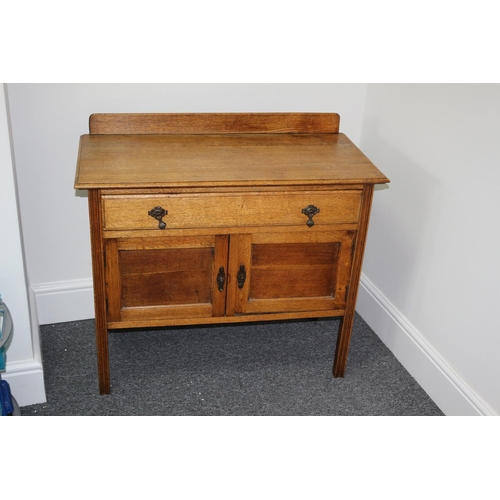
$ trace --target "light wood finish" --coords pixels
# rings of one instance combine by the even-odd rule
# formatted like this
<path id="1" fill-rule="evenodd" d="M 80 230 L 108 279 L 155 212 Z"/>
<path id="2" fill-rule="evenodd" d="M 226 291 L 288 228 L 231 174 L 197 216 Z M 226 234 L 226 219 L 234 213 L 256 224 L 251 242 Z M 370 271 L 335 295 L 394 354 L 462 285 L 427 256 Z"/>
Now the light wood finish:
<path id="1" fill-rule="evenodd" d="M 110 388 L 109 357 L 108 352 L 107 317 L 107 305 L 106 290 L 105 267 L 105 255 L 103 245 L 103 238 L 101 196 L 99 190 L 90 190 L 88 194 L 89 215 L 91 238 L 92 265 L 94 298 L 95 318 L 97 357 L 99 376 L 99 389 L 101 394 L 110 393 Z"/>
<path id="2" fill-rule="evenodd" d="M 285 134 L 237 135 L 82 135 L 75 187 L 79 189 L 190 187 L 278 186 L 290 185 L 307 186 L 345 184 L 383 183 L 389 181 L 344 134 L 303 135 Z"/>
<path id="3" fill-rule="evenodd" d="M 90 134 L 224 134 L 251 133 L 338 133 L 340 117 L 335 113 L 190 113 L 185 114 L 173 113 L 165 114 L 157 113 L 149 114 L 92 114 L 89 120 L 89 126 Z"/>
<path id="4" fill-rule="evenodd" d="M 121 321 L 117 323 L 113 322 L 108 322 L 108 329 L 137 328 L 162 327 L 189 325 L 203 325 L 229 323 L 239 323 L 269 321 L 302 319 L 328 317 L 342 317 L 346 310 L 334 310 L 299 311 L 284 313 L 271 313 L 246 315 L 224 316 L 223 318 L 215 316 L 211 317 L 202 317 L 196 318 L 192 317 L 187 314 L 183 315 L 183 310 L 179 308 L 179 316 L 165 319 L 152 319 L 150 318 Z"/>
<path id="5" fill-rule="evenodd" d="M 350 341 L 355 312 L 355 308 L 358 290 L 368 226 L 374 188 L 373 185 L 367 185 L 364 190 L 364 194 L 362 208 L 361 217 L 357 239 L 347 298 L 347 302 L 344 315 L 341 319 L 338 332 L 333 370 L 334 377 L 343 377 L 345 372 Z"/>
<path id="6" fill-rule="evenodd" d="M 258 233 L 237 235 L 231 238 L 231 247 L 229 273 L 233 279 L 238 273 L 239 267 L 244 266 L 246 273 L 246 282 L 242 288 L 233 287 L 229 288 L 228 307 L 228 314 L 253 314 L 302 311 L 333 310 L 344 309 L 346 304 L 346 292 L 350 277 L 353 246 L 356 231 L 323 231 L 312 227 L 313 231 L 298 233 Z"/>
<path id="7" fill-rule="evenodd" d="M 329 191 L 321 192 L 309 191 L 281 193 L 277 192 L 245 194 L 224 193 L 212 194 L 200 193 L 176 195 L 155 195 L 103 196 L 104 228 L 110 230 L 157 229 L 159 222 L 147 213 L 156 206 L 160 206 L 169 212 L 163 219 L 168 229 L 243 226 L 305 225 L 309 219 L 301 210 L 313 203 L 321 211 L 312 218 L 317 225 L 328 225 L 338 223 L 354 223 L 358 221 L 362 190 L 347 190 L 334 192 Z"/>
<path id="8" fill-rule="evenodd" d="M 338 133 L 338 114 L 259 114 L 189 114 L 91 115 L 90 134 L 81 137 L 75 188 L 89 190 L 99 379 L 100 394 L 110 393 L 107 329 L 224 323 L 333 316 L 341 317 L 333 373 L 344 377 L 374 184 L 389 181 L 344 135 Z M 148 213 L 157 205 L 169 212 L 163 217 L 164 227 Z M 308 216 L 302 211 L 311 204 L 319 209 L 308 226 Z"/>
<path id="9" fill-rule="evenodd" d="M 106 278 L 108 285 L 108 320 L 117 323 L 122 322 L 156 320 L 184 317 L 203 318 L 225 315 L 226 286 L 222 292 L 215 291 L 217 273 L 220 267 L 227 268 L 229 240 L 227 235 L 212 235 L 207 236 L 159 238 L 111 238 L 106 240 Z"/>

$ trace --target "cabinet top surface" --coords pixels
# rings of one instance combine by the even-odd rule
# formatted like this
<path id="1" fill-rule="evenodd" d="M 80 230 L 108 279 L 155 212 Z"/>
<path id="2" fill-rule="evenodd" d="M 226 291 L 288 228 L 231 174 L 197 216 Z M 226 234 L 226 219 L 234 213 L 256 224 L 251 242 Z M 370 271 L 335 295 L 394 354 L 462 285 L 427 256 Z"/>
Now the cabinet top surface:
<path id="1" fill-rule="evenodd" d="M 262 186 L 330 184 L 374 184 L 390 182 L 344 134 L 264 134 L 138 135 L 83 135 L 80 140 L 75 189 L 188 187 L 199 186 Z"/>

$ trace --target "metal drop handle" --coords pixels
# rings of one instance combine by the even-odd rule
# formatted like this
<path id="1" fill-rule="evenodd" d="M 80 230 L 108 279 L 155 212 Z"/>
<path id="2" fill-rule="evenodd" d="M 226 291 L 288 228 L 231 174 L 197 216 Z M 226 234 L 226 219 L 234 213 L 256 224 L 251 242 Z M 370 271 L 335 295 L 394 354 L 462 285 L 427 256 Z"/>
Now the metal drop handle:
<path id="1" fill-rule="evenodd" d="M 158 220 L 159 222 L 158 228 L 162 230 L 166 228 L 166 223 L 161 219 L 165 216 L 168 215 L 168 211 L 159 206 L 157 206 L 152 209 L 148 211 L 148 215 Z"/>
<path id="2" fill-rule="evenodd" d="M 308 205 L 308 206 L 303 209 L 302 208 L 302 213 L 306 215 L 308 217 L 308 221 L 306 223 L 308 227 L 312 227 L 314 225 L 313 216 L 320 212 L 320 209 L 313 205 Z"/>
<path id="3" fill-rule="evenodd" d="M 223 292 L 226 278 L 225 274 L 224 267 L 221 266 L 219 269 L 216 280 L 217 282 L 217 287 L 220 292 Z"/>
<path id="4" fill-rule="evenodd" d="M 244 285 L 246 280 L 246 273 L 245 266 L 243 265 L 241 265 L 238 272 L 237 277 L 238 288 L 242 289 Z"/>

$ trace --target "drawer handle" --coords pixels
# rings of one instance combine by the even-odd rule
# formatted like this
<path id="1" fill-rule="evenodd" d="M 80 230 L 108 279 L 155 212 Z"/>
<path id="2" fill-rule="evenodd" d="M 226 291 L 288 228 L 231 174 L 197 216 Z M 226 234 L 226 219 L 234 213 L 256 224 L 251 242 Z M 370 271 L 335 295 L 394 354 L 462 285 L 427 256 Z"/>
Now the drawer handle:
<path id="1" fill-rule="evenodd" d="M 238 288 L 242 289 L 244 285 L 246 280 L 246 273 L 245 266 L 243 265 L 241 265 L 238 272 L 237 277 Z"/>
<path id="2" fill-rule="evenodd" d="M 166 227 L 166 223 L 161 219 L 165 216 L 168 215 L 168 211 L 159 206 L 157 206 L 152 209 L 148 211 L 148 215 L 158 220 L 159 222 L 158 228 L 161 229 L 165 229 Z"/>
<path id="3" fill-rule="evenodd" d="M 312 227 L 314 225 L 313 216 L 320 212 L 320 209 L 313 205 L 308 205 L 308 206 L 303 209 L 302 208 L 302 213 L 306 215 L 308 217 L 308 221 L 306 223 L 308 227 Z"/>
<path id="4" fill-rule="evenodd" d="M 219 269 L 216 280 L 217 282 L 217 287 L 220 292 L 223 292 L 224 290 L 225 278 L 225 274 L 224 267 L 221 266 Z"/>

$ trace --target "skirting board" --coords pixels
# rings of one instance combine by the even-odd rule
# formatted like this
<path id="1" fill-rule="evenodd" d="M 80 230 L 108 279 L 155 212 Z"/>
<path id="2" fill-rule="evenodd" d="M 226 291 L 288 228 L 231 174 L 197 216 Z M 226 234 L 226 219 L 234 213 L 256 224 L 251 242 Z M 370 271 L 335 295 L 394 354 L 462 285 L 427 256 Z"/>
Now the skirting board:
<path id="1" fill-rule="evenodd" d="M 31 290 L 34 295 L 38 314 L 38 321 L 40 325 L 82 320 L 94 318 L 93 286 L 92 279 L 83 279 L 77 280 L 31 285 Z"/>
<path id="2" fill-rule="evenodd" d="M 46 402 L 46 398 L 42 365 L 38 361 L 32 360 L 27 361 L 18 361 L 7 364 L 7 371 L 2 374 L 2 378 L 8 382 L 12 394 L 20 407 L 24 406 Z"/>
<path id="3" fill-rule="evenodd" d="M 43 367 L 41 361 L 41 351 L 39 331 L 39 325 L 37 319 L 36 300 L 32 289 L 30 287 L 28 300 L 31 332 L 17 330 L 14 334 L 19 336 L 18 340 L 25 345 L 24 351 L 26 352 L 26 344 L 31 342 L 31 350 L 33 357 L 28 359 L 13 360 L 7 355 L 6 371 L 2 374 L 2 378 L 8 382 L 13 396 L 20 407 L 47 402 L 46 396 Z"/>
<path id="4" fill-rule="evenodd" d="M 488 416 L 497 415 L 495 411 L 470 388 L 467 384 L 426 340 L 423 336 L 393 305 L 367 277 L 362 274 L 358 295 L 356 310 L 366 322 L 443 412 L 446 416 L 474 416 L 481 415 Z"/>

